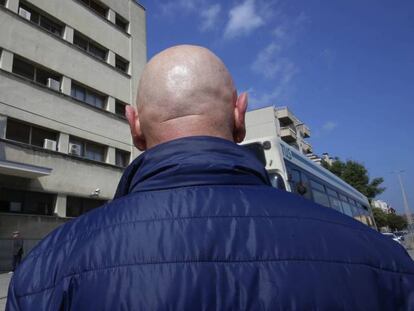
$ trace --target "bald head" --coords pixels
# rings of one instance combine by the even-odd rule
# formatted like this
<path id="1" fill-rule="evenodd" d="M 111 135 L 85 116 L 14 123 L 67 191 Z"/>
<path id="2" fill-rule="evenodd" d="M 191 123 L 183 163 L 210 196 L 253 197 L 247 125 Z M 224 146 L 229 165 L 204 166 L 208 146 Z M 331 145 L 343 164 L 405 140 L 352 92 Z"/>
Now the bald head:
<path id="1" fill-rule="evenodd" d="M 141 135 L 142 143 L 136 147 L 144 149 L 169 140 L 187 136 L 204 135 L 220 137 L 231 140 L 241 140 L 235 137 L 235 129 L 238 125 L 237 114 L 237 103 L 242 99 L 246 100 L 245 94 L 238 98 L 232 79 L 227 69 L 221 60 L 208 50 L 197 46 L 183 45 L 167 49 L 153 57 L 144 69 L 138 88 L 137 105 L 134 118 L 131 118 L 132 110 L 128 109 L 127 114 L 133 136 Z M 244 111 L 242 117 L 244 130 Z M 245 110 L 247 102 L 243 104 Z"/>

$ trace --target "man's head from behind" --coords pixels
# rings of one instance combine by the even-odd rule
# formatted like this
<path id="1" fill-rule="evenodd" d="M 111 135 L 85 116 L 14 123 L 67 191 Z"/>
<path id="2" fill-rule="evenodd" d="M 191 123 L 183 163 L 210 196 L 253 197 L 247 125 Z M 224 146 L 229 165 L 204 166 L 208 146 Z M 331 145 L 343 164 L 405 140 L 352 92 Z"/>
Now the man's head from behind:
<path id="1" fill-rule="evenodd" d="M 126 115 L 130 125 L 135 146 L 140 150 L 144 150 L 161 143 L 182 137 L 203 135 L 220 137 L 239 143 L 245 138 L 245 126 L 244 119 L 247 106 L 247 94 L 242 94 L 238 97 L 231 77 L 223 62 L 210 51 L 198 46 L 183 45 L 173 47 L 165 50 L 153 57 L 145 67 L 139 83 L 136 107 L 127 107 Z"/>

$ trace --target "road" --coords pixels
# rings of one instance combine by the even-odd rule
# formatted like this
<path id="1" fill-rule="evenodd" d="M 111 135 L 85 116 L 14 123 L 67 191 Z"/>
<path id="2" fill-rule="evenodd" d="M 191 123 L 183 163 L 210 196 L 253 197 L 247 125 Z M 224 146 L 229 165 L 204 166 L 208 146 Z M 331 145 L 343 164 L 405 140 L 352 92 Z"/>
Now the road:
<path id="1" fill-rule="evenodd" d="M 0 311 L 1 311 L 5 310 L 6 300 L 8 287 L 12 274 L 4 273 L 5 274 L 0 274 Z"/>

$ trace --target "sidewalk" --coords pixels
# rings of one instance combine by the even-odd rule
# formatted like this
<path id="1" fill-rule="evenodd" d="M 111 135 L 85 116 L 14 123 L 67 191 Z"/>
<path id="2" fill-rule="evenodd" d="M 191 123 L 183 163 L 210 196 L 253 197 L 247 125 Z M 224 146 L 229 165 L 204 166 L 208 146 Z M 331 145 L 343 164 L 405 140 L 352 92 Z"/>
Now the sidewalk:
<path id="1" fill-rule="evenodd" d="M 12 276 L 12 274 L 5 273 L 1 273 L 0 276 L 0 311 L 1 311 L 5 310 L 7 293 L 10 280 Z"/>

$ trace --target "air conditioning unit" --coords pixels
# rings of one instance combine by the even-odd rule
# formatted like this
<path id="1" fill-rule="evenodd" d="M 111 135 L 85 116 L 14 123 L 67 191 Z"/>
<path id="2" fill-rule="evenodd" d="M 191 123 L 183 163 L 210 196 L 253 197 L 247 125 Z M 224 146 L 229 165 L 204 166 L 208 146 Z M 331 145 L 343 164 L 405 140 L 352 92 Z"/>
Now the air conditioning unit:
<path id="1" fill-rule="evenodd" d="M 10 212 L 21 212 L 21 208 L 22 204 L 21 202 L 10 202 L 9 209 Z"/>
<path id="2" fill-rule="evenodd" d="M 69 154 L 79 156 L 81 156 L 81 145 L 77 144 L 69 143 Z"/>
<path id="3" fill-rule="evenodd" d="M 43 149 L 44 148 L 50 150 L 56 151 L 56 141 L 48 139 L 44 139 Z"/>
<path id="4" fill-rule="evenodd" d="M 19 15 L 28 20 L 32 19 L 31 18 L 31 12 L 28 11 L 22 8 L 19 8 Z"/>
<path id="5" fill-rule="evenodd" d="M 54 90 L 59 91 L 60 89 L 60 81 L 55 80 L 51 78 L 48 78 L 47 81 L 47 87 Z"/>

